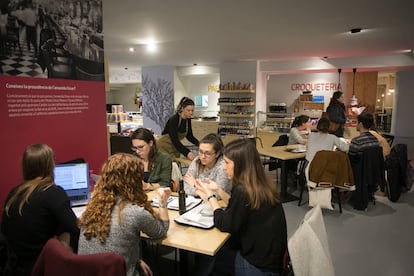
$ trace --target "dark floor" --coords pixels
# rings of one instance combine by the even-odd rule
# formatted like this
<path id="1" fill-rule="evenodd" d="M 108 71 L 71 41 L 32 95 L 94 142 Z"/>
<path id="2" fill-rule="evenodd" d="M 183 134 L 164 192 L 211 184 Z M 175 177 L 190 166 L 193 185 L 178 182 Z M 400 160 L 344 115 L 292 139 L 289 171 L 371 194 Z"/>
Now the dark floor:
<path id="1" fill-rule="evenodd" d="M 329 245 L 336 276 L 405 276 L 414 275 L 413 255 L 414 241 L 414 189 L 409 192 L 402 194 L 398 202 L 394 203 L 389 201 L 387 197 L 376 196 L 376 205 L 370 204 L 366 211 L 358 211 L 353 209 L 351 205 L 345 203 L 341 215 L 335 203 L 335 210 L 323 210 L 324 219 L 327 232 Z M 307 194 L 305 191 L 303 206 L 298 206 L 298 201 L 294 201 L 283 204 L 286 216 L 289 238 L 300 224 L 306 212 L 310 210 L 307 204 Z M 166 249 L 159 261 L 151 266 L 156 275 L 182 275 L 174 263 L 174 251 Z M 192 264 L 190 257 L 190 265 Z"/>

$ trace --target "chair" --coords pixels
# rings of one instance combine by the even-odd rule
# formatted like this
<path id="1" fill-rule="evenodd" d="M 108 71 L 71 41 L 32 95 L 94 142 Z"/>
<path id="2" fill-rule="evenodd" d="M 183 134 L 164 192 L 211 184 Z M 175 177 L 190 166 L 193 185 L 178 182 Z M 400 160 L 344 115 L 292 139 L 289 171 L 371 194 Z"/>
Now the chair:
<path id="1" fill-rule="evenodd" d="M 50 47 L 46 42 L 45 44 L 41 46 L 41 50 L 42 56 L 44 60 L 44 63 L 46 66 L 48 74 L 48 78 L 49 78 L 73 79 L 72 68 L 70 65 L 66 64 L 56 63 L 54 59 L 53 58 L 53 54 Z"/>
<path id="2" fill-rule="evenodd" d="M 302 223 L 288 241 L 288 249 L 294 273 L 295 276 L 318 276 L 322 275 L 327 276 L 331 276 L 335 275 L 334 268 L 331 257 L 327 236 L 325 225 L 322 214 L 322 211 L 319 205 L 317 205 L 306 213 Z"/>
<path id="3" fill-rule="evenodd" d="M 352 201 L 354 209 L 361 210 L 366 210 L 369 201 L 371 201 L 375 204 L 375 199 L 374 194 L 377 189 L 379 183 L 380 187 L 384 187 L 385 179 L 385 165 L 381 146 L 371 147 L 364 150 L 362 156 L 350 157 L 354 177 L 355 189 L 352 195 Z"/>
<path id="4" fill-rule="evenodd" d="M 92 276 L 100 275 L 98 276 L 126 275 L 126 268 L 123 256 L 116 253 L 101 253 L 86 255 L 78 255 L 72 252 L 63 246 L 61 242 L 54 238 L 52 238 L 45 244 L 36 262 L 32 271 L 32 276 L 67 276 L 75 275 Z"/>
<path id="5" fill-rule="evenodd" d="M 100 74 L 96 74 L 88 73 L 77 66 L 75 67 L 76 79 L 80 80 L 99 81 L 105 81 L 105 77 L 104 73 Z"/>
<path id="6" fill-rule="evenodd" d="M 297 169 L 295 173 L 295 178 L 297 185 L 300 189 L 300 194 L 298 204 L 298 206 L 300 206 L 302 201 L 303 192 L 305 189 L 307 182 L 307 178 L 305 173 L 305 169 L 307 165 L 308 161 L 306 159 L 302 159 L 298 161 Z"/>
<path id="7" fill-rule="evenodd" d="M 342 214 L 342 208 L 340 194 L 343 191 L 350 191 L 355 190 L 353 171 L 347 153 L 340 151 L 321 150 L 317 152 L 309 165 L 308 182 L 308 186 L 313 188 L 320 189 L 319 194 L 324 194 L 330 198 L 319 198 L 320 202 L 322 208 L 332 209 L 332 205 L 330 201 L 331 197 L 331 192 L 325 190 L 334 188 L 338 197 L 339 210 Z M 316 191 L 315 194 L 319 192 Z M 311 194 L 309 196 L 311 199 Z"/>

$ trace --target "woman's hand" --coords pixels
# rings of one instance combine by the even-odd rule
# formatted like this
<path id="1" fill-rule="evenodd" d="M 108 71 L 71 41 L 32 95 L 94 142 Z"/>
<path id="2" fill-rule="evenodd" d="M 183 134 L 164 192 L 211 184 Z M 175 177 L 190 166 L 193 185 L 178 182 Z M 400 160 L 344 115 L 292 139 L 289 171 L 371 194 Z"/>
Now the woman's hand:
<path id="1" fill-rule="evenodd" d="M 195 177 L 190 173 L 186 173 L 183 178 L 183 181 L 191 186 L 195 187 L 196 181 Z"/>
<path id="2" fill-rule="evenodd" d="M 200 179 L 196 179 L 196 183 L 195 185 L 196 189 L 200 191 L 202 193 L 198 194 L 205 200 L 211 195 L 213 194 L 213 191 L 208 188 L 207 184 L 202 183 Z"/>
<path id="3" fill-rule="evenodd" d="M 168 199 L 171 194 L 171 189 L 167 187 L 168 188 L 159 188 L 157 192 L 158 192 L 158 199 L 160 206 L 166 206 L 167 204 Z"/>
<path id="4" fill-rule="evenodd" d="M 216 192 L 220 189 L 219 185 L 215 182 L 209 179 L 210 178 L 206 178 L 205 177 L 204 182 L 209 190 Z"/>
<path id="5" fill-rule="evenodd" d="M 151 268 L 142 260 L 140 260 L 140 266 L 142 271 L 144 275 L 145 276 L 153 276 L 153 274 Z"/>
<path id="6" fill-rule="evenodd" d="M 187 158 L 192 161 L 195 157 L 194 153 L 190 151 L 187 155 Z"/>

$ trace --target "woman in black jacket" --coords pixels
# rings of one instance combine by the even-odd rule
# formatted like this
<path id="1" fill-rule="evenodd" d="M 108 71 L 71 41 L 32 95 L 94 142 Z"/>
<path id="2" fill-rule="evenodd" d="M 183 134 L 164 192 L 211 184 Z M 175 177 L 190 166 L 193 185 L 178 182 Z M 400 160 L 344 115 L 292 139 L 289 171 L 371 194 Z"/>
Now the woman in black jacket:
<path id="1" fill-rule="evenodd" d="M 330 133 L 335 135 L 338 137 L 343 137 L 344 131 L 344 125 L 346 121 L 345 109 L 344 100 L 344 96 L 342 92 L 341 91 L 338 91 L 334 92 L 326 111 L 328 115 L 328 117 L 330 121 L 339 125 L 336 130 L 332 131 L 330 131 Z"/>

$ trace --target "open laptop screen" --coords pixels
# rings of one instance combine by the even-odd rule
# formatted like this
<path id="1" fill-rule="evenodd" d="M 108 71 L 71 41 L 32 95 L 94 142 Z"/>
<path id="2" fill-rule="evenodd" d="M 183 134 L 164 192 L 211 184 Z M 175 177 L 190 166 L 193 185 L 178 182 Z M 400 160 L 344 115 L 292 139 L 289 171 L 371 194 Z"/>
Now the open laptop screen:
<path id="1" fill-rule="evenodd" d="M 55 165 L 54 174 L 55 179 L 55 183 L 63 188 L 67 194 L 71 202 L 72 207 L 73 206 L 86 204 L 90 197 L 89 192 L 89 171 L 87 163 L 71 163 L 67 164 L 61 164 Z"/>

